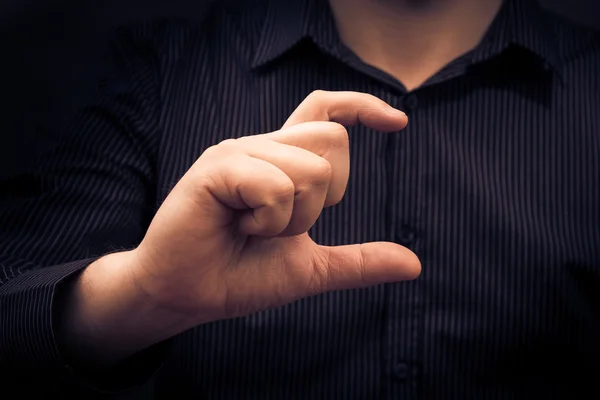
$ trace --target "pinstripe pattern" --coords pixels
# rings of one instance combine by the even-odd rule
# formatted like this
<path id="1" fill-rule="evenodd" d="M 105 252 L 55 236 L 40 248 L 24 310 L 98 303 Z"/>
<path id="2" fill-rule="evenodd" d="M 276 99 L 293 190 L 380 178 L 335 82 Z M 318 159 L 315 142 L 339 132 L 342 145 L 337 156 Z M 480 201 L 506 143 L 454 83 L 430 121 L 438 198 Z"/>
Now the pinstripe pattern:
<path id="1" fill-rule="evenodd" d="M 350 129 L 351 177 L 344 202 L 325 211 L 310 233 L 317 242 L 330 245 L 379 240 L 392 240 L 412 248 L 422 260 L 423 276 L 413 282 L 325 294 L 243 318 L 200 326 L 173 339 L 171 356 L 145 389 L 150 398 L 333 398 L 573 398 L 587 390 L 599 398 L 600 344 L 600 42 L 598 34 L 573 27 L 526 1 L 507 1 L 479 48 L 453 62 L 411 94 L 386 74 L 365 65 L 340 44 L 327 4 L 316 1 L 254 1 L 252 7 L 213 6 L 200 27 L 177 21 L 163 21 L 120 32 L 115 56 L 119 60 L 97 103 L 85 109 L 62 144 L 40 161 L 39 172 L 1 183 L 0 234 L 0 368 L 43 366 L 68 379 L 52 335 L 51 302 L 61 283 L 104 253 L 137 245 L 155 211 L 175 183 L 205 148 L 226 138 L 276 130 L 305 96 L 315 89 L 360 91 L 374 94 L 410 114 L 409 128 L 400 133 L 382 134 L 359 127 Z"/>

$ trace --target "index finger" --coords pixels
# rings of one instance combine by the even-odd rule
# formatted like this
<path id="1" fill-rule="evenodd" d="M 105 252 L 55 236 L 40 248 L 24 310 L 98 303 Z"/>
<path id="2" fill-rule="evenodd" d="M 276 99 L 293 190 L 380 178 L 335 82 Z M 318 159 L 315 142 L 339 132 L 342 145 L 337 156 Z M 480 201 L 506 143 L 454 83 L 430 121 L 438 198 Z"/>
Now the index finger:
<path id="1" fill-rule="evenodd" d="M 405 128 L 408 122 L 406 114 L 392 107 L 380 99 L 369 94 L 354 92 L 338 92 L 314 91 L 296 108 L 281 129 L 305 122 L 320 121 L 333 121 L 348 127 L 360 123 L 370 128 L 385 132 L 397 131 Z"/>

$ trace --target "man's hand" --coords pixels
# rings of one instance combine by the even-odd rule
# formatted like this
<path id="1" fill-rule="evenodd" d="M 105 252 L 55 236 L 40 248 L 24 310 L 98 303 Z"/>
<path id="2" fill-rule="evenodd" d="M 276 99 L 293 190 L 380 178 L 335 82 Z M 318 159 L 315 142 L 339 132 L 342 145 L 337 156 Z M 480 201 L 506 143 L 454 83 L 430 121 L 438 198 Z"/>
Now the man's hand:
<path id="1" fill-rule="evenodd" d="M 304 297 L 332 290 L 355 288 L 415 278 L 420 274 L 420 262 L 410 250 L 392 243 L 370 243 L 333 247 L 319 246 L 306 234 L 324 208 L 342 201 L 349 175 L 349 147 L 346 126 L 361 123 L 381 131 L 398 131 L 407 125 L 407 116 L 373 96 L 349 92 L 314 92 L 298 107 L 281 130 L 272 133 L 227 140 L 206 150 L 177 184 L 161 206 L 139 247 L 132 251 L 110 255 L 89 266 L 71 290 L 60 328 L 69 353 L 86 363 L 110 364 L 151 345 L 199 324 L 245 315 L 263 309 L 280 306 Z"/>
<path id="2" fill-rule="evenodd" d="M 205 151 L 172 191 L 156 215 L 144 240 L 137 250 L 139 261 L 134 270 L 136 282 L 158 306 L 189 317 L 192 324 L 245 315 L 262 309 L 284 305 L 300 298 L 331 290 L 354 288 L 415 278 L 420 273 L 420 265 L 416 256 L 404 247 L 390 243 L 372 243 L 326 248 L 313 242 L 307 233 L 325 207 L 334 205 L 342 200 L 349 176 L 349 147 L 346 126 L 360 122 L 376 130 L 395 131 L 405 128 L 407 117 L 375 97 L 366 94 L 315 92 L 308 97 L 291 116 L 282 129 L 272 133 L 227 140 Z"/>

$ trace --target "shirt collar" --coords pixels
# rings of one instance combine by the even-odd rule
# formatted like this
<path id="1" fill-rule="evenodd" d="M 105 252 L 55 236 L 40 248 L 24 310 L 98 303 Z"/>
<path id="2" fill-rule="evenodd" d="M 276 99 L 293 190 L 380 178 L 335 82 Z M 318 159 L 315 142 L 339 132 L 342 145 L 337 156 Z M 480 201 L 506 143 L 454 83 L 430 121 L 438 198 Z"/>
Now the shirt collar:
<path id="1" fill-rule="evenodd" d="M 252 62 L 252 68 L 259 67 L 276 59 L 288 51 L 304 39 L 309 39 L 324 51 L 335 53 L 340 41 L 333 16 L 327 0 L 268 0 L 267 10 L 262 30 Z"/>
<path id="2" fill-rule="evenodd" d="M 322 50 L 332 53 L 339 53 L 341 45 L 337 32 L 334 19 L 327 0 L 268 0 L 267 12 L 252 63 L 253 68 L 259 67 L 281 56 L 304 39 L 310 39 Z M 558 72 L 560 65 L 560 60 L 551 25 L 544 12 L 535 0 L 505 0 L 504 4 L 490 27 L 480 47 L 474 51 L 474 62 L 481 61 L 500 53 L 511 45 L 516 45 L 524 48 L 542 60 L 545 64 Z"/>
<path id="3" fill-rule="evenodd" d="M 289 50 L 307 36 L 311 19 L 309 15 L 311 7 L 309 1 L 291 0 L 284 1 L 280 0 L 268 0 L 268 4 L 262 29 L 252 63 L 253 68 L 261 66 L 277 58 Z"/>
<path id="4" fill-rule="evenodd" d="M 535 0 L 505 0 L 504 4 L 489 29 L 480 46 L 474 52 L 474 63 L 499 54 L 512 45 L 518 46 L 528 51 L 539 58 L 545 66 L 549 67 L 558 72 L 560 71 L 560 57 L 551 22 L 545 12 Z"/>

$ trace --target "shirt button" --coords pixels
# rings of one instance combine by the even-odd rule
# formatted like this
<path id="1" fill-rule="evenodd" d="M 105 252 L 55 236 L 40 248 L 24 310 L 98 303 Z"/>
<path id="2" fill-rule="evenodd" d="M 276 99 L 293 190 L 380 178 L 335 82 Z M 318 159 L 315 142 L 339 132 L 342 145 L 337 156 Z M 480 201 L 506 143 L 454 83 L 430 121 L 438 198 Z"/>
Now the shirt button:
<path id="1" fill-rule="evenodd" d="M 410 369 L 408 365 L 404 363 L 397 363 L 393 368 L 393 374 L 396 380 L 401 381 L 406 381 L 409 377 L 410 373 Z"/>
<path id="2" fill-rule="evenodd" d="M 398 231 L 396 235 L 396 241 L 400 244 L 404 246 L 408 246 L 409 245 L 415 240 L 416 234 L 414 229 L 406 225 L 403 225 Z"/>
<path id="3" fill-rule="evenodd" d="M 412 111 L 416 109 L 418 105 L 418 100 L 416 95 L 415 94 L 411 94 L 407 96 L 404 103 L 405 105 L 405 107 L 408 111 Z"/>

